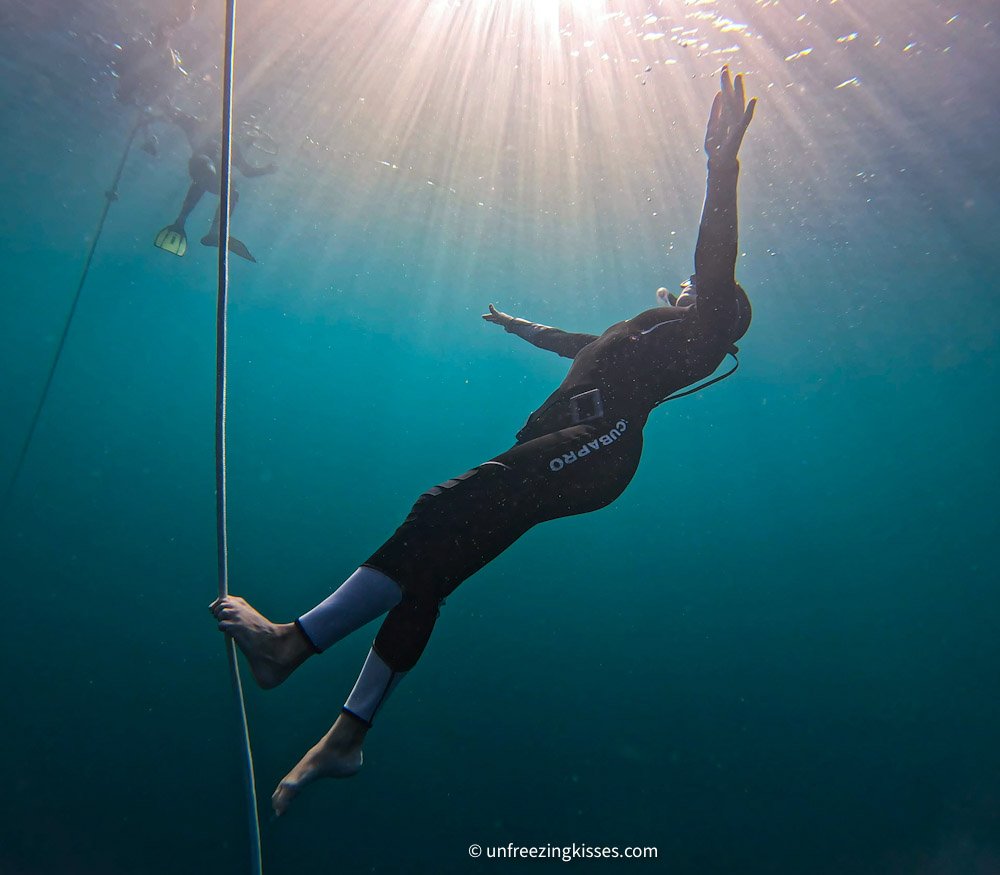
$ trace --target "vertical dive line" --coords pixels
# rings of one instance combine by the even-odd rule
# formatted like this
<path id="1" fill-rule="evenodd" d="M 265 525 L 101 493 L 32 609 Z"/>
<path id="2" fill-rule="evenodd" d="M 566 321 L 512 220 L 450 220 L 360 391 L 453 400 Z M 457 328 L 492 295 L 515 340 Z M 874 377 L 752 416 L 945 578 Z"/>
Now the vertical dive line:
<path id="1" fill-rule="evenodd" d="M 5 512 L 14 488 L 19 478 L 50 390 L 86 280 L 96 252 L 111 205 L 118 199 L 118 187 L 134 139 L 143 123 L 138 120 L 133 126 L 127 140 L 110 188 L 105 193 L 105 202 L 88 251 L 76 290 L 49 368 L 45 382 L 12 473 L 5 488 L 0 511 Z"/>
<path id="2" fill-rule="evenodd" d="M 215 432 L 218 589 L 220 598 L 228 595 L 228 548 L 227 525 L 226 458 L 227 322 L 229 271 L 228 247 L 229 233 L 229 214 L 231 198 L 231 137 L 235 11 L 235 0 L 226 0 L 226 21 L 222 96 L 221 167 L 219 217 L 218 284 L 216 319 L 216 427 Z"/>
<path id="3" fill-rule="evenodd" d="M 228 565 L 226 455 L 227 325 L 227 313 L 229 274 L 228 251 L 231 195 L 232 121 L 235 24 L 235 0 L 226 0 L 226 16 L 223 71 L 221 159 L 219 221 L 218 291 L 216 317 L 216 411 L 215 430 L 218 593 L 221 598 L 228 594 Z M 247 796 L 251 867 L 252 875 L 260 875 L 262 870 L 260 836 L 253 764 L 245 706 L 234 641 L 227 635 L 226 640 L 227 657 L 241 735 L 244 782 Z"/>

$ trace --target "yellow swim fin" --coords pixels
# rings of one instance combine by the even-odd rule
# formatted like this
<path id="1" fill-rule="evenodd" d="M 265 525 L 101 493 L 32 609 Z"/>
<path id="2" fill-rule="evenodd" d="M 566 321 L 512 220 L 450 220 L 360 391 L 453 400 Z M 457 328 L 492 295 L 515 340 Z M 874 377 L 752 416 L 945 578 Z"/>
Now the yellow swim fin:
<path id="1" fill-rule="evenodd" d="M 183 227 L 175 224 L 165 227 L 158 233 L 154 241 L 154 245 L 158 248 L 178 256 L 184 256 L 187 250 L 187 240 Z"/>

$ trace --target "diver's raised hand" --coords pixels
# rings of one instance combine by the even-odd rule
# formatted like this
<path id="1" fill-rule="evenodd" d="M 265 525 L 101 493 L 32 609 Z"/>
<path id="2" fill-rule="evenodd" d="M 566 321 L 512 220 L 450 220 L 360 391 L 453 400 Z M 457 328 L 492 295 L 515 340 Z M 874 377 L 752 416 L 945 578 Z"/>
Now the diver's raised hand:
<path id="1" fill-rule="evenodd" d="M 720 90 L 715 97 L 708 122 L 704 146 L 710 162 L 730 162 L 735 161 L 745 133 L 753 117 L 756 101 L 756 97 L 746 102 L 743 78 L 742 74 L 735 76 L 735 83 L 731 78 L 728 66 L 724 66 L 721 75 Z"/>
<path id="2" fill-rule="evenodd" d="M 506 329 L 514 321 L 513 317 L 496 309 L 494 305 L 489 303 L 489 313 L 481 315 L 483 319 L 488 322 L 500 325 Z"/>

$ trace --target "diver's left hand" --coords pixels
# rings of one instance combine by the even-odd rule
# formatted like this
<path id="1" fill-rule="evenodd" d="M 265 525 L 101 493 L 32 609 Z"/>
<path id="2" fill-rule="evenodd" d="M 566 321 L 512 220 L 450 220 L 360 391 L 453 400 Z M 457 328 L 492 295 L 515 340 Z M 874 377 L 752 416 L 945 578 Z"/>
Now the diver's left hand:
<path id="1" fill-rule="evenodd" d="M 735 161 L 744 136 L 753 117 L 756 104 L 756 97 L 746 102 L 743 78 L 742 74 L 737 75 L 734 82 L 731 78 L 728 66 L 724 66 L 721 75 L 720 90 L 715 97 L 708 122 L 704 147 L 710 163 L 722 162 L 727 163 Z"/>
<path id="2" fill-rule="evenodd" d="M 507 329 L 510 324 L 514 321 L 514 317 L 496 309 L 494 305 L 490 302 L 489 307 L 489 313 L 481 315 L 483 319 L 488 322 L 499 325 Z"/>

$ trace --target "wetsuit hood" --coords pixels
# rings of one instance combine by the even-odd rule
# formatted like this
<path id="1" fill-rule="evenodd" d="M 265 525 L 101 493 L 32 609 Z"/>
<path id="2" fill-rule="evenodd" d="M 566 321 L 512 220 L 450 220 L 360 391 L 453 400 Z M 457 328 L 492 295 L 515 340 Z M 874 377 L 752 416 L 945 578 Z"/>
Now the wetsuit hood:
<path id="1" fill-rule="evenodd" d="M 749 328 L 752 317 L 752 309 L 748 296 L 740 284 L 735 282 L 737 312 L 731 340 L 734 344 L 744 336 Z M 679 295 L 674 295 L 664 288 L 657 289 L 657 296 L 662 304 L 678 307 L 689 307 L 697 302 L 697 289 L 696 278 L 693 274 L 689 279 L 681 284 Z"/>

